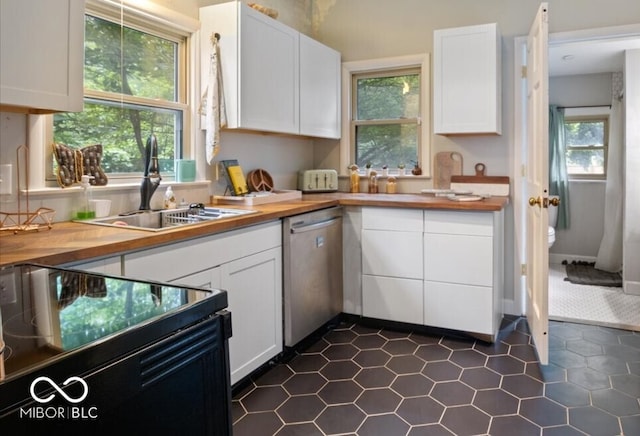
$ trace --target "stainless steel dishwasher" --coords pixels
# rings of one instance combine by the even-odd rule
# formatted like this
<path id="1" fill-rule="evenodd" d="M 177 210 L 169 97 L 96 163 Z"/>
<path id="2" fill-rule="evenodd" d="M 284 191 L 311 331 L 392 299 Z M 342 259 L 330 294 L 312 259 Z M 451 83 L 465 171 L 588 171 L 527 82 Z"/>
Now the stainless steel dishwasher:
<path id="1" fill-rule="evenodd" d="M 283 233 L 284 277 L 284 334 L 285 346 L 292 347 L 342 311 L 343 298 L 342 291 L 342 207 L 333 207 L 304 214 L 289 217 L 284 220 Z"/>

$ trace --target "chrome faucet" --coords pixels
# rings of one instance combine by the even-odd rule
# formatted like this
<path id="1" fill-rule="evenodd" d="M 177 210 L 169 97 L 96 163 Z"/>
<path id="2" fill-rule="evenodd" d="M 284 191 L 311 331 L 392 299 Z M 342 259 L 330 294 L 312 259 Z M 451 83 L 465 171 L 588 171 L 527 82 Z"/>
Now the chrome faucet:
<path id="1" fill-rule="evenodd" d="M 150 201 L 161 180 L 158 163 L 158 147 L 156 135 L 151 134 L 147 140 L 145 149 L 144 164 L 144 175 L 140 189 L 141 199 L 139 210 L 151 210 Z"/>

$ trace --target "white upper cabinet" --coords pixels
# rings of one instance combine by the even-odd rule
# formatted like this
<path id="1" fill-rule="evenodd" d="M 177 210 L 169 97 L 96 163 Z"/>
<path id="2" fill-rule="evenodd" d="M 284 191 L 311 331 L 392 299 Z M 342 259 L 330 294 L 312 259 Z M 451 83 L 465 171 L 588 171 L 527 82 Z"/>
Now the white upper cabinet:
<path id="1" fill-rule="evenodd" d="M 502 127 L 501 92 L 501 35 L 496 23 L 438 30 L 434 31 L 434 134 L 501 134 Z"/>
<path id="2" fill-rule="evenodd" d="M 341 59 L 340 53 L 300 33 L 300 133 L 308 136 L 331 138 L 340 138 L 340 95 L 341 83 L 340 79 Z"/>
<path id="3" fill-rule="evenodd" d="M 220 55 L 228 128 L 327 137 L 339 137 L 340 58 L 339 53 L 302 35 L 297 31 L 249 7 L 241 2 L 230 2 L 200 8 L 201 34 L 201 85 L 203 92 L 207 88 L 212 46 L 210 38 L 215 32 L 220 35 Z"/>
<path id="4" fill-rule="evenodd" d="M 0 110 L 5 111 L 31 113 L 76 112 L 83 110 L 84 0 L 1 0 L 0 5 Z"/>

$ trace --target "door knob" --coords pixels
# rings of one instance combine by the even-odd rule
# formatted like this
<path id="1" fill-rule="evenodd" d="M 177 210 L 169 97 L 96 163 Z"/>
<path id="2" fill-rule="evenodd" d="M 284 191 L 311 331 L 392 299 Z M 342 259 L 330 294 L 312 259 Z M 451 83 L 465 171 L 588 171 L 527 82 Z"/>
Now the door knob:
<path id="1" fill-rule="evenodd" d="M 536 197 L 538 198 L 531 197 L 530 196 L 529 201 L 530 206 L 534 206 L 537 205 L 542 207 L 547 208 L 549 204 L 550 204 L 557 207 L 560 203 L 560 199 L 556 197 L 550 199 L 548 198 Z"/>

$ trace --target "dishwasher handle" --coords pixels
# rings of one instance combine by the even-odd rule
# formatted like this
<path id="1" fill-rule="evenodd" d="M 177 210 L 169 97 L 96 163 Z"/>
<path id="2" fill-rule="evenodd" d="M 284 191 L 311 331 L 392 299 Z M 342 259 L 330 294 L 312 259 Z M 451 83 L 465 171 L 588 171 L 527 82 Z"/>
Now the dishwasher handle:
<path id="1" fill-rule="evenodd" d="M 295 234 L 302 233 L 328 227 L 332 225 L 337 222 L 341 218 L 332 218 L 329 219 L 309 224 L 305 224 L 297 225 L 292 226 L 290 230 L 291 234 Z"/>

